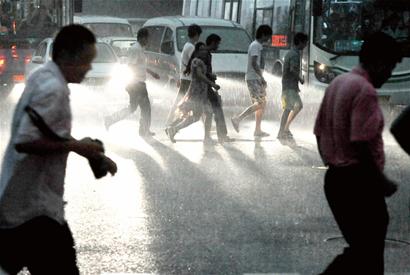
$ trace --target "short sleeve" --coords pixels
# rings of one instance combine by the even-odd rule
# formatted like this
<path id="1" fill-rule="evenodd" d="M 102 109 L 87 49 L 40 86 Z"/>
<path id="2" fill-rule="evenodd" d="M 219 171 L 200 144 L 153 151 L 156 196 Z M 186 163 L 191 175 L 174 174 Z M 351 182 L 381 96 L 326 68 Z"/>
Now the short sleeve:
<path id="1" fill-rule="evenodd" d="M 249 55 L 253 57 L 254 56 L 259 56 L 261 55 L 262 47 L 259 45 L 255 43 L 253 43 L 250 47 L 249 51 Z"/>
<path id="2" fill-rule="evenodd" d="M 30 101 L 29 106 L 38 113 L 48 127 L 57 135 L 64 138 L 69 138 L 71 134 L 71 114 L 69 105 L 68 94 L 67 95 L 63 89 L 59 89 L 59 85 L 46 85 L 49 87 L 54 86 L 54 88 L 45 89 L 35 94 Z M 17 130 L 16 143 L 26 142 L 38 139 L 44 135 L 41 132 L 33 123 L 27 114 L 23 114 L 20 124 Z"/>
<path id="3" fill-rule="evenodd" d="M 355 98 L 353 102 L 351 116 L 351 120 L 350 139 L 352 142 L 365 141 L 370 141 L 374 139 L 377 135 L 381 133 L 383 126 L 383 117 L 379 105 L 376 93 L 370 93 L 367 91 L 361 91 Z"/>

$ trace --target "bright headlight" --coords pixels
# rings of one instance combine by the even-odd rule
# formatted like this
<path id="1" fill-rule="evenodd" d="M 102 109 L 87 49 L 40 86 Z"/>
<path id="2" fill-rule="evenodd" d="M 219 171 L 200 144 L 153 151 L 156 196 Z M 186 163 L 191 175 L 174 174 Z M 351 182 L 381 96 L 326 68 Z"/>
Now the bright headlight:
<path id="1" fill-rule="evenodd" d="M 325 83 L 329 83 L 334 79 L 336 75 L 335 74 L 332 70 L 331 67 L 321 63 L 315 61 L 314 64 L 314 69 L 315 77 L 321 82 Z"/>
<path id="2" fill-rule="evenodd" d="M 127 65 L 123 64 L 119 64 L 115 66 L 114 67 L 111 73 L 111 83 L 114 85 L 125 86 L 130 83 L 133 78 L 133 74 L 131 69 Z"/>

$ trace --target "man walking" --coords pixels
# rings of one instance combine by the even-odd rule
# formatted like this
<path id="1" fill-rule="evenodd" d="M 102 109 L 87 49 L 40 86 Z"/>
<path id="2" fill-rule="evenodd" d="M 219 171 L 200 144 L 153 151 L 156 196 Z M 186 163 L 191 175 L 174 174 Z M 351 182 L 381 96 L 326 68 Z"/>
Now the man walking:
<path id="1" fill-rule="evenodd" d="M 112 175 L 117 171 L 115 163 L 103 155 L 103 146 L 89 138 L 78 140 L 71 137 L 71 126 L 72 118 L 67 83 L 80 83 L 91 68 L 91 63 L 96 54 L 95 37 L 88 29 L 79 25 L 69 25 L 61 29 L 54 41 L 52 55 L 53 59 L 35 72 L 28 78 L 25 89 L 19 101 L 13 116 L 11 137 L 3 161 L 0 183 L 0 269 L 10 274 L 16 274 L 26 265 L 32 275 L 44 275 L 59 274 L 74 275 L 80 273 L 76 264 L 76 255 L 73 238 L 64 213 L 64 182 L 68 153 L 74 152 L 88 159 L 102 158 Z M 40 123 L 58 138 L 51 138 L 39 128 Z M 29 115 L 28 109 L 37 114 L 37 123 Z"/>
<path id="2" fill-rule="evenodd" d="M 143 137 L 149 137 L 156 134 L 150 131 L 151 121 L 151 106 L 146 86 L 146 74 L 149 73 L 153 78 L 158 79 L 160 78 L 158 74 L 147 68 L 147 62 L 144 50 L 148 43 L 149 34 L 147 29 L 143 28 L 137 32 L 137 41 L 130 49 L 130 65 L 134 73 L 134 79 L 126 88 L 129 95 L 129 107 L 121 110 L 105 118 L 105 125 L 107 129 L 113 124 L 124 119 L 131 114 L 136 111 L 137 107 L 139 106 L 141 110 L 141 115 L 139 125 L 139 135 Z"/>
<path id="3" fill-rule="evenodd" d="M 280 123 L 280 127 L 278 135 L 278 139 L 286 139 L 293 138 L 293 136 L 289 129 L 291 123 L 302 109 L 303 105 L 299 94 L 300 92 L 298 83 L 304 84 L 304 80 L 301 76 L 301 66 L 300 62 L 301 58 L 301 53 L 307 44 L 308 36 L 303 33 L 296 33 L 294 37 L 294 47 L 286 54 L 284 62 L 282 80 L 282 103 L 283 111 Z"/>
<path id="4" fill-rule="evenodd" d="M 324 162 L 329 168 L 326 173 L 324 186 L 326 197 L 335 219 L 348 245 L 342 254 L 336 257 L 322 274 L 365 274 L 380 275 L 384 274 L 384 244 L 389 218 L 385 201 L 385 197 L 391 196 L 398 187 L 386 177 L 383 172 L 385 160 L 383 146 L 382 134 L 384 123 L 375 88 L 379 88 L 387 81 L 396 65 L 401 59 L 399 45 L 393 38 L 381 32 L 371 35 L 364 41 L 359 56 L 360 65 L 350 72 L 339 76 L 333 80 L 327 88 L 317 116 L 314 130 L 317 140 L 319 152 Z"/>
<path id="5" fill-rule="evenodd" d="M 250 114 L 255 113 L 255 126 L 254 137 L 267 137 L 269 134 L 261 130 L 261 123 L 266 105 L 266 92 L 267 84 L 263 76 L 263 61 L 262 56 L 263 44 L 271 39 L 272 33 L 271 27 L 267 25 L 260 25 L 256 32 L 256 39 L 250 45 L 248 49 L 248 59 L 247 72 L 245 77 L 252 101 L 252 105 L 248 107 L 240 114 L 231 118 L 231 121 L 235 130 L 239 133 L 239 125 L 242 120 Z"/>
<path id="6" fill-rule="evenodd" d="M 185 75 L 184 73 L 191 56 L 195 49 L 195 45 L 198 41 L 202 32 L 201 27 L 195 24 L 193 24 L 188 27 L 188 34 L 189 40 L 185 44 L 183 48 L 181 53 L 180 72 L 180 81 L 178 93 L 175 99 L 170 111 L 168 115 L 167 122 L 166 124 L 169 125 L 174 119 L 176 108 L 181 99 L 183 98 L 188 90 L 189 86 L 191 82 L 191 75 Z"/>
<path id="7" fill-rule="evenodd" d="M 208 85 L 208 98 L 211 104 L 214 118 L 216 125 L 218 140 L 221 143 L 234 141 L 235 140 L 227 135 L 227 130 L 225 118 L 224 113 L 222 107 L 222 99 L 218 92 Z M 210 34 L 206 39 L 206 45 L 205 49 L 208 53 L 208 57 L 205 63 L 207 67 L 207 76 L 211 81 L 216 82 L 216 76 L 212 70 L 212 56 L 211 52 L 215 52 L 218 48 L 221 41 L 221 37 L 216 34 Z M 205 123 L 205 141 L 209 143 L 213 143 L 210 133 L 212 125 L 212 116 L 206 116 L 204 123 Z"/>

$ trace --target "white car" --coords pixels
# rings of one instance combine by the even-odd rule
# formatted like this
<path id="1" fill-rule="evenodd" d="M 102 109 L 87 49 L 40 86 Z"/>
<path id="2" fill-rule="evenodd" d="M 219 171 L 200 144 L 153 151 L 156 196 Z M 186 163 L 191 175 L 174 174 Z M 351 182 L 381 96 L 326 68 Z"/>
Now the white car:
<path id="1" fill-rule="evenodd" d="M 99 38 L 98 40 L 102 42 L 104 42 L 110 45 L 113 49 L 117 56 L 124 62 L 128 62 L 129 60 L 129 49 L 137 42 L 137 38 L 131 37 L 105 37 L 103 38 Z"/>
<path id="2" fill-rule="evenodd" d="M 132 73 L 128 66 L 124 64 L 122 64 L 112 48 L 109 44 L 102 42 L 96 42 L 97 55 L 92 64 L 92 69 L 87 74 L 83 83 L 87 85 L 93 85 L 118 84 L 124 86 L 132 79 Z M 41 42 L 35 51 L 30 61 L 26 66 L 25 74 L 27 79 L 28 76 L 44 64 L 52 59 L 53 38 L 47 38 Z"/>

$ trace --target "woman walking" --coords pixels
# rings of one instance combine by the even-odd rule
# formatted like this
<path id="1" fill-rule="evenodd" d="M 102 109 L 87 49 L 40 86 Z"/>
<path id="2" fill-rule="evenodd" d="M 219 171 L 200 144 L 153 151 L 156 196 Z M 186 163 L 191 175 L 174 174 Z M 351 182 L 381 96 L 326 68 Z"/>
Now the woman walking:
<path id="1" fill-rule="evenodd" d="M 204 49 L 205 43 L 199 42 L 195 45 L 195 49 L 188 63 L 184 74 L 192 76 L 192 80 L 188 91 L 178 105 L 176 112 L 176 118 L 165 131 L 172 143 L 176 143 L 174 137 L 178 131 L 198 121 L 202 115 L 208 116 L 212 114 L 212 110 L 207 93 L 209 86 L 217 90 L 220 88 L 216 83 L 208 79 L 206 75 L 206 67 L 205 62 L 208 55 Z M 206 136 L 203 142 L 207 141 Z"/>

